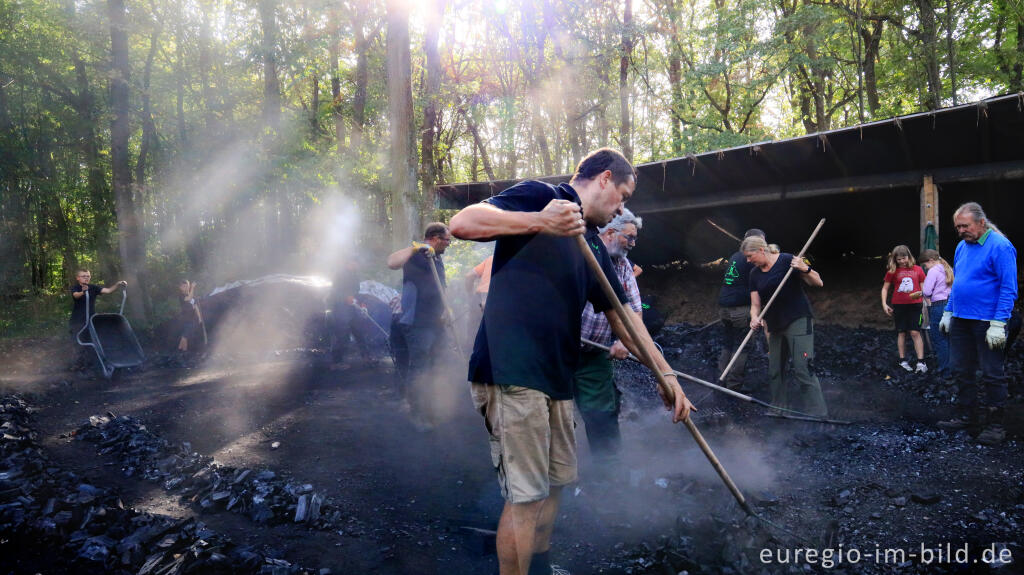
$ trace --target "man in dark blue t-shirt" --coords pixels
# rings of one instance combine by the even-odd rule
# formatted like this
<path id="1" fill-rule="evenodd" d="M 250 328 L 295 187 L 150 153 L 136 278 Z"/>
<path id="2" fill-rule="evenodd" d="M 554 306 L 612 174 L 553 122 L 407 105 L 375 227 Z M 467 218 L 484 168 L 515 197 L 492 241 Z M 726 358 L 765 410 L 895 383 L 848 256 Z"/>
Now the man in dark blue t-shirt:
<path id="1" fill-rule="evenodd" d="M 403 269 L 402 314 L 398 323 L 407 348 L 408 366 L 397 366 L 399 373 L 406 373 L 408 381 L 405 390 L 414 421 L 422 428 L 432 427 L 434 417 L 425 378 L 445 349 L 444 301 L 438 285 L 446 286 L 445 269 L 441 256 L 451 242 L 451 235 L 444 223 L 434 222 L 425 227 L 424 242 L 416 242 L 389 255 L 386 263 L 391 270 Z"/>
<path id="2" fill-rule="evenodd" d="M 750 304 L 749 273 L 753 266 L 741 251 L 736 251 L 730 258 L 723 279 L 718 301 L 719 308 L 719 316 L 724 328 L 724 342 L 718 362 L 718 373 L 723 372 L 739 346 L 748 328 Z M 746 349 L 740 354 L 726 379 L 726 384 L 731 390 L 742 386 L 747 356 Z M 753 227 L 744 234 L 744 238 L 755 236 L 765 238 L 764 231 Z"/>
<path id="3" fill-rule="evenodd" d="M 639 314 L 627 310 L 643 341 L 633 342 L 589 269 L 574 237 L 583 234 L 622 301 L 626 300 L 596 228 L 610 222 L 635 190 L 635 171 L 622 154 L 607 148 L 595 151 L 581 161 L 570 183 L 556 186 L 534 181 L 523 182 L 484 202 L 467 207 L 451 219 L 452 234 L 459 238 L 480 241 L 496 240 L 489 296 L 468 369 L 475 406 L 485 418 L 490 437 L 491 455 L 506 502 L 498 527 L 497 546 L 501 575 L 535 573 L 540 566 L 550 572 L 548 553 L 552 528 L 562 487 L 577 478 L 573 417 L 572 384 L 579 353 L 581 315 L 587 301 L 592 302 L 596 311 L 604 311 L 617 337 L 638 357 L 640 344 L 645 347 L 657 364 L 650 367 L 666 374 L 671 389 L 664 399 L 677 422 L 687 418 L 691 407 L 668 365 L 647 334 Z"/>

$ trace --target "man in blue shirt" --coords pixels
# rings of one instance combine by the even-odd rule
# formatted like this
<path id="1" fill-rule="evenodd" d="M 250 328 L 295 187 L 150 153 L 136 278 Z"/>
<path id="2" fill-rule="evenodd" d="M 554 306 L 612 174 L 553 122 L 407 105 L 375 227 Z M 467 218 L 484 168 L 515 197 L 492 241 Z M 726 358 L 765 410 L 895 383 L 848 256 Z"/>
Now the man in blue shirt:
<path id="1" fill-rule="evenodd" d="M 574 373 L 578 363 L 582 313 L 587 301 L 606 314 L 616 336 L 638 357 L 640 344 L 648 351 L 670 385 L 663 398 L 677 422 L 687 418 L 691 407 L 669 366 L 641 326 L 640 315 L 628 310 L 642 341 L 633 342 L 588 267 L 574 236 L 583 235 L 623 302 L 625 298 L 597 229 L 618 214 L 635 189 L 635 172 L 622 153 L 604 147 L 583 158 L 569 183 L 556 186 L 536 181 L 522 182 L 485 201 L 465 208 L 449 221 L 454 237 L 478 241 L 496 240 L 490 291 L 469 367 L 474 405 L 484 417 L 489 436 L 492 459 L 506 503 L 498 524 L 497 547 L 501 575 L 551 573 L 548 551 L 561 488 L 577 479 L 572 393 Z"/>
<path id="2" fill-rule="evenodd" d="M 1010 318 L 1017 295 L 1016 249 L 1003 234 L 990 222 L 979 204 L 971 202 L 959 207 L 954 214 L 954 225 L 961 239 L 954 256 L 954 282 L 939 328 L 949 334 L 952 372 L 958 387 L 958 405 L 964 410 L 958 418 L 938 423 L 941 427 L 956 429 L 984 426 L 976 441 L 986 445 L 998 445 L 1006 438 L 1003 423 L 1003 408 L 1009 392 L 1003 364 L 1007 335 L 1006 322 Z M 979 403 L 976 373 L 980 363 L 985 394 Z"/>
<path id="3" fill-rule="evenodd" d="M 396 366 L 400 375 L 404 374 L 405 395 L 410 405 L 412 419 L 418 428 L 425 430 L 433 427 L 437 414 L 432 410 L 429 374 L 445 351 L 448 341 L 445 336 L 444 299 L 440 290 L 446 286 L 445 269 L 441 256 L 453 239 L 446 225 L 435 221 L 426 226 L 423 242 L 414 241 L 411 246 L 395 251 L 387 257 L 387 265 L 391 270 L 403 269 L 402 315 L 398 323 L 407 348 L 408 366 Z"/>

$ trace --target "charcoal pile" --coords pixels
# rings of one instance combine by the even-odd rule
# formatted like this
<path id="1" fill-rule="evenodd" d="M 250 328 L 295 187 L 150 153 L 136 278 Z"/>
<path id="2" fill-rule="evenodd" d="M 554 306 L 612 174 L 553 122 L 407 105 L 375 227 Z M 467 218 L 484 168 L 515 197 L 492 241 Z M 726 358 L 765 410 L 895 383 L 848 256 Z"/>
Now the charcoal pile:
<path id="1" fill-rule="evenodd" d="M 879 382 L 889 387 L 914 394 L 930 405 L 952 404 L 955 400 L 955 386 L 948 380 L 931 373 L 924 374 L 908 373 L 899 367 L 894 333 L 889 330 L 866 328 L 849 328 L 831 325 L 815 324 L 815 369 L 825 384 L 841 380 L 868 381 Z M 664 350 L 667 359 L 679 370 L 713 382 L 717 380 L 717 361 L 723 342 L 722 327 L 718 325 L 703 326 L 698 324 L 683 323 L 665 326 L 657 339 Z M 1016 345 L 1009 351 L 1005 367 L 1009 379 L 1011 396 L 1024 394 L 1024 346 Z M 747 366 L 749 377 L 765 379 L 768 371 L 767 347 L 758 334 L 748 345 L 749 353 Z M 935 358 L 928 353 L 926 360 L 931 369 L 935 366 Z M 908 342 L 908 352 L 913 353 L 912 345 Z M 620 368 L 626 362 L 618 362 Z"/>
<path id="2" fill-rule="evenodd" d="M 246 515 L 257 523 L 273 525 L 290 521 L 321 529 L 333 529 L 341 519 L 341 512 L 332 508 L 330 502 L 323 494 L 315 492 L 312 484 L 301 484 L 278 477 L 276 472 L 218 465 L 212 458 L 195 453 L 187 441 L 175 446 L 153 433 L 133 417 L 109 413 L 103 416 L 91 416 L 88 422 L 76 431 L 76 438 L 97 444 L 99 455 L 112 455 L 118 458 L 125 476 L 141 478 L 162 484 L 165 490 L 178 494 L 182 500 L 206 512 L 229 511 Z"/>
<path id="3" fill-rule="evenodd" d="M 30 426 L 31 407 L 21 398 L 9 396 L 0 399 L 0 427 L 4 431 L 0 446 L 0 566 L 5 572 L 44 572 L 49 573 L 166 575 L 190 573 L 233 573 L 242 572 L 281 575 L 314 572 L 262 554 L 251 548 L 236 545 L 193 518 L 177 519 L 138 511 L 126 507 L 115 493 L 61 468 L 48 458 L 37 441 L 37 434 Z"/>

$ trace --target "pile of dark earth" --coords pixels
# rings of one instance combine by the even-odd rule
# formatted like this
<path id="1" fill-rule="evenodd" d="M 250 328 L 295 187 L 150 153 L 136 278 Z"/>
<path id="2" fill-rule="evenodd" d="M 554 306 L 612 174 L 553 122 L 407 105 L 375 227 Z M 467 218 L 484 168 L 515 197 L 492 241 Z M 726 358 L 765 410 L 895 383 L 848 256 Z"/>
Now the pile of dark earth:
<path id="1" fill-rule="evenodd" d="M 235 544 L 194 518 L 177 519 L 127 508 L 114 490 L 90 484 L 89 480 L 63 469 L 48 457 L 38 442 L 38 434 L 30 425 L 31 407 L 18 396 L 0 398 L 0 428 L 4 429 L 0 445 L 0 569 L 5 573 L 55 573 L 165 575 L 192 573 L 253 573 L 279 575 L 319 573 L 264 554 L 252 548 Z M 169 447 L 129 418 L 94 417 L 78 436 L 101 443 L 102 450 L 119 452 L 127 475 L 137 473 L 151 477 L 167 477 L 172 470 L 176 475 L 169 482 L 185 476 L 196 493 L 208 493 L 202 504 L 217 497 L 216 487 L 227 489 L 226 470 L 215 468 L 204 458 L 184 450 L 161 459 Z M 284 495 L 272 495 L 281 488 L 272 485 L 273 478 L 257 474 L 250 480 L 255 490 L 279 501 Z M 241 484 L 248 472 L 234 473 L 233 485 Z M 284 491 L 302 491 L 290 485 Z"/>
<path id="2" fill-rule="evenodd" d="M 716 475 L 707 472 L 694 487 L 679 478 L 672 483 L 687 485 L 706 505 L 681 514 L 673 533 L 664 536 L 625 573 L 792 573 L 823 570 L 842 573 L 950 573 L 979 572 L 1024 573 L 1024 465 L 1020 440 L 1024 435 L 1023 344 L 1011 349 L 1007 359 L 1011 398 L 1007 409 L 1008 437 L 1003 446 L 987 447 L 976 444 L 970 432 L 941 430 L 935 423 L 955 413 L 953 384 L 928 374 L 908 374 L 898 367 L 893 332 L 817 325 L 815 366 L 833 418 L 851 422 L 845 426 L 767 418 L 764 408 L 681 379 L 683 388 L 699 410 L 692 418 L 735 481 L 762 520 L 745 516 Z M 720 325 L 667 325 L 656 338 L 675 370 L 715 383 L 723 334 Z M 659 402 L 649 370 L 630 360 L 616 362 L 616 380 L 625 397 L 623 418 L 641 421 L 648 410 Z M 767 345 L 761 335 L 753 340 L 743 384 L 759 400 L 770 401 L 767 385 Z M 711 466 L 697 450 L 683 453 L 693 471 Z M 760 469 L 764 461 L 774 472 L 766 479 Z"/>
<path id="3" fill-rule="evenodd" d="M 907 374 L 897 367 L 892 332 L 817 325 L 816 366 L 833 418 L 848 420 L 851 425 L 828 425 L 764 417 L 764 409 L 684 381 L 683 387 L 699 409 L 693 419 L 760 518 L 746 517 L 681 425 L 667 425 L 648 370 L 632 362 L 616 362 L 616 379 L 625 396 L 622 418 L 624 474 L 604 478 L 581 446 L 581 483 L 567 493 L 553 539 L 559 562 L 578 573 L 676 574 L 683 573 L 796 573 L 826 569 L 840 573 L 1023 572 L 1020 531 L 1024 521 L 1024 460 L 1022 456 L 1021 345 L 1007 359 L 1012 383 L 1007 442 L 998 447 L 977 446 L 969 433 L 943 431 L 934 424 L 954 413 L 952 387 L 930 375 Z M 239 546 L 190 517 L 210 513 L 240 517 L 255 530 L 296 522 L 311 534 L 325 531 L 370 537 L 371 524 L 307 483 L 288 479 L 288 471 L 218 465 L 183 441 L 169 442 L 146 429 L 143 421 L 130 416 L 97 415 L 73 433 L 124 476 L 147 481 L 195 512 L 183 520 L 135 511 L 122 504 L 117 491 L 66 470 L 47 456 L 31 429 L 30 408 L 14 397 L 3 400 L 0 476 L 0 572 L 87 573 L 302 572 L 268 548 Z M 674 368 L 709 381 L 716 381 L 721 326 L 667 325 L 657 338 Z M 744 381 L 756 397 L 768 401 L 763 337 L 755 338 Z M 424 539 L 452 540 L 442 524 L 414 522 Z M 493 551 L 493 534 L 479 530 L 477 553 Z M 479 492 L 494 493 L 493 478 L 485 477 Z M 482 566 L 489 561 L 466 558 L 460 564 Z M 477 488 L 465 471 L 452 472 Z M 497 511 L 501 502 L 488 500 L 487 508 Z M 307 353 L 289 359 L 309 362 Z M 458 426 L 458 437 L 471 432 Z M 467 424 L 479 432 L 476 419 Z"/>

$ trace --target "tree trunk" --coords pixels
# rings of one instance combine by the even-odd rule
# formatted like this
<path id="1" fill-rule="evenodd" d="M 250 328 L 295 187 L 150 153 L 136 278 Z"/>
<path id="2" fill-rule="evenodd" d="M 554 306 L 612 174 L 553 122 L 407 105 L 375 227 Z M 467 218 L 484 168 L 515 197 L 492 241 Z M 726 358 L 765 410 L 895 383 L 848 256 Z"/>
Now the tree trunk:
<path id="1" fill-rule="evenodd" d="M 136 163 L 135 180 L 140 190 L 140 196 L 145 196 L 141 192 L 144 188 L 146 179 L 146 170 L 148 158 L 156 142 L 156 126 L 153 118 L 150 93 L 152 70 L 155 57 L 158 47 L 158 42 L 161 31 L 159 27 L 153 32 L 144 70 L 142 98 L 142 120 L 143 128 L 138 158 Z M 145 223 L 141 222 L 143 228 Z"/>
<path id="2" fill-rule="evenodd" d="M 599 146 L 605 146 L 609 145 L 611 127 L 608 118 L 608 99 L 606 95 L 609 91 L 601 90 L 597 95 L 596 123 L 595 130 Z M 598 80 L 598 85 L 605 86 L 610 85 L 611 80 L 609 75 L 609 71 L 612 67 L 610 61 L 603 57 L 598 57 L 596 73 Z"/>
<path id="3" fill-rule="evenodd" d="M 473 182 L 479 181 L 478 177 L 479 177 L 478 165 L 479 161 L 478 149 L 475 138 L 471 143 L 472 151 L 470 169 L 470 181 Z"/>
<path id="4" fill-rule="evenodd" d="M 411 85 L 411 62 L 409 36 L 408 14 L 400 0 L 388 0 L 387 59 L 388 114 L 390 130 L 390 147 L 391 185 L 392 247 L 404 245 L 420 232 L 419 215 L 415 200 L 416 171 L 415 162 L 415 145 L 413 137 L 413 109 Z"/>
<path id="5" fill-rule="evenodd" d="M 359 2 L 356 8 L 353 24 L 354 43 L 356 55 L 355 88 L 353 96 L 353 125 L 350 150 L 354 158 L 358 158 L 362 146 L 363 132 L 365 125 L 365 109 L 367 97 L 368 81 L 368 56 L 369 44 L 365 30 L 367 15 L 367 10 L 363 2 Z"/>
<path id="6" fill-rule="evenodd" d="M 543 172 L 547 175 L 554 175 L 554 170 L 549 143 L 547 136 L 547 129 L 542 120 L 541 102 L 543 85 L 545 56 L 545 48 L 547 36 L 546 29 L 538 20 L 538 15 L 533 0 L 525 0 L 522 7 L 523 15 L 524 42 L 529 42 L 523 52 L 524 73 L 530 90 L 528 97 L 530 101 L 531 129 L 534 138 L 537 142 L 538 152 L 540 156 Z"/>
<path id="7" fill-rule="evenodd" d="M 276 64 L 277 29 L 276 16 L 277 0 L 259 0 L 258 4 L 262 31 L 260 49 L 263 68 L 264 83 L 262 117 L 268 133 L 264 134 L 263 150 L 265 163 L 271 163 L 276 154 L 276 145 L 280 131 L 281 109 L 281 97 Z M 264 209 L 265 232 L 262 236 L 266 253 L 285 254 L 283 227 L 280 218 L 287 208 L 278 185 L 272 181 L 272 168 L 268 167 L 263 179 L 267 194 Z"/>
<path id="8" fill-rule="evenodd" d="M 423 121 L 420 134 L 421 142 L 420 150 L 421 154 L 419 171 L 424 209 L 433 211 L 434 201 L 433 197 L 437 171 L 436 148 L 438 128 L 438 103 L 441 81 L 441 59 L 438 46 L 440 26 L 445 9 L 446 0 L 433 0 L 432 5 L 428 10 L 424 48 L 426 61 Z"/>
<path id="9" fill-rule="evenodd" d="M 468 112 L 464 110 L 460 110 L 463 114 L 467 123 L 467 127 L 472 135 L 475 147 L 479 151 L 485 174 L 489 182 L 497 179 L 496 178 L 485 146 L 479 133 L 478 126 L 471 118 Z M 474 172 L 476 170 L 474 161 Z"/>
<path id="10" fill-rule="evenodd" d="M 334 126 L 337 151 L 339 156 L 343 155 L 346 131 L 341 96 L 341 82 L 339 52 L 341 39 L 341 28 L 339 14 L 339 8 L 336 4 L 328 11 L 330 35 L 328 39 L 329 64 L 331 77 L 332 115 Z"/>
<path id="11" fill-rule="evenodd" d="M 37 166 L 40 182 L 45 182 L 44 187 L 35 189 L 39 196 L 38 241 L 39 245 L 37 249 L 42 263 L 38 275 L 38 287 L 43 288 L 47 287 L 49 274 L 45 264 L 49 261 L 49 251 L 44 241 L 60 250 L 62 261 L 62 277 L 67 278 L 73 277 L 77 266 L 77 260 L 72 240 L 68 216 L 61 204 L 57 190 L 59 179 L 54 161 L 54 154 L 48 143 L 41 143 L 44 148 L 37 148 L 32 157 Z"/>
<path id="12" fill-rule="evenodd" d="M 27 240 L 26 228 L 28 219 L 23 213 L 23 196 L 20 173 L 21 160 L 15 155 L 15 145 L 21 139 L 17 136 L 8 106 L 7 87 L 0 80 L 0 302 L 17 292 L 25 283 L 23 262 L 26 260 L 22 249 Z M 19 152 L 24 146 L 18 145 Z"/>
<path id="13" fill-rule="evenodd" d="M 261 47 L 264 81 L 263 119 L 275 133 L 279 127 L 281 108 L 281 97 L 276 68 L 276 55 L 275 51 L 277 42 L 276 9 L 276 0 L 259 0 L 259 10 L 262 29 Z"/>
<path id="14" fill-rule="evenodd" d="M 626 0 L 624 9 L 619 78 L 620 114 L 620 142 L 624 156 L 632 163 L 633 157 L 633 152 L 631 140 L 630 91 L 628 80 L 628 72 L 634 44 L 632 28 L 632 0 Z"/>
<path id="15" fill-rule="evenodd" d="M 200 21 L 199 48 L 199 55 L 198 62 L 201 90 L 204 106 L 204 124 L 208 134 L 212 135 L 216 133 L 218 128 L 214 111 L 217 107 L 215 102 L 210 80 L 211 57 L 210 52 L 210 25 L 206 2 L 202 2 L 200 6 L 202 11 Z"/>
<path id="16" fill-rule="evenodd" d="M 954 26 L 956 19 L 954 15 L 954 10 L 952 0 L 946 0 L 947 36 L 947 48 L 948 64 L 950 79 L 950 91 L 953 107 L 958 104 L 957 99 L 956 65 L 955 46 L 953 35 Z"/>
<path id="17" fill-rule="evenodd" d="M 184 51 L 183 47 L 185 42 L 184 35 L 184 16 L 179 13 L 175 24 L 176 68 L 177 81 L 176 92 L 176 119 L 180 150 L 187 150 L 187 126 L 184 111 L 184 93 L 186 84 L 185 61 Z"/>
<path id="18" fill-rule="evenodd" d="M 73 102 L 78 120 L 76 127 L 86 170 L 86 184 L 91 205 L 92 226 L 90 231 L 95 249 L 100 274 L 104 276 L 112 275 L 115 269 L 115 253 L 112 234 L 114 208 L 106 178 L 106 170 L 101 158 L 101 146 L 96 129 L 99 122 L 95 107 L 95 102 L 86 66 L 80 55 L 76 53 L 73 57 L 75 69 L 77 93 L 74 97 Z M 84 249 L 85 245 L 79 244 L 80 248 Z"/>
<path id="19" fill-rule="evenodd" d="M 147 291 L 141 281 L 145 276 L 144 241 L 133 194 L 129 152 L 130 124 L 129 80 L 130 76 L 129 49 L 125 0 L 108 0 L 109 15 L 111 26 L 111 53 L 110 96 L 111 110 L 113 117 L 111 125 L 111 155 L 113 190 L 116 203 L 119 233 L 119 242 L 124 277 L 136 291 L 137 296 L 131 299 L 132 316 L 145 323 L 146 319 L 144 300 Z"/>
<path id="20" fill-rule="evenodd" d="M 668 62 L 668 75 L 671 93 L 671 102 L 670 119 L 672 139 L 672 154 L 677 157 L 682 155 L 683 151 L 682 119 L 683 107 L 682 74 L 682 58 L 679 34 L 679 14 L 674 0 L 669 7 L 670 13 L 670 44 Z"/>
<path id="21" fill-rule="evenodd" d="M 310 110 L 310 116 L 309 118 L 311 133 L 314 138 L 319 136 L 320 132 L 319 116 L 320 98 L 320 84 L 318 75 L 314 72 L 312 80 Z"/>
<path id="22" fill-rule="evenodd" d="M 920 12 L 920 24 L 919 35 L 923 50 L 927 89 L 927 97 L 924 103 L 927 109 L 933 110 L 941 108 L 941 82 L 937 50 L 937 36 L 935 12 L 932 0 L 915 0 Z"/>
<path id="23" fill-rule="evenodd" d="M 1009 84 L 1012 91 L 1019 92 L 1024 91 L 1024 62 L 1024 16 L 1020 16 L 1017 24 L 1016 53 L 1016 57 L 1012 75 Z"/>
<path id="24" fill-rule="evenodd" d="M 864 42 L 863 68 L 865 89 L 868 101 L 868 107 L 873 117 L 880 107 L 880 102 L 875 65 L 879 52 L 884 22 L 883 20 L 873 20 L 870 32 L 865 28 L 861 28 L 860 33 Z"/>

